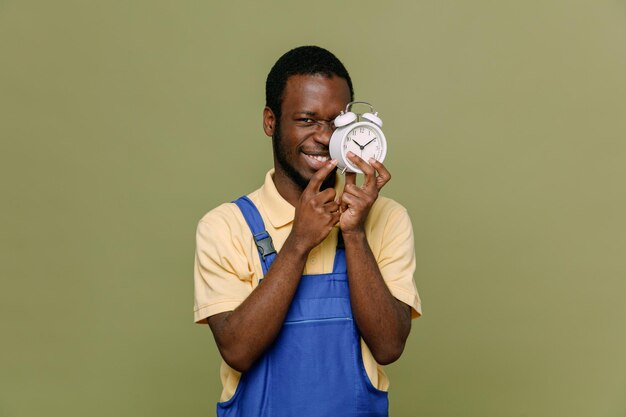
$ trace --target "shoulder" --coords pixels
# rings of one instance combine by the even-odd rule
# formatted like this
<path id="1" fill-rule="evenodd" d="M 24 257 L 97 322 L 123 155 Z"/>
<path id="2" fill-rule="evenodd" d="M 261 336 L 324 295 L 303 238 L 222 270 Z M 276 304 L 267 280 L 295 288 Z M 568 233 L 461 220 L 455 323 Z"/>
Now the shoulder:
<path id="1" fill-rule="evenodd" d="M 202 217 L 198 223 L 198 234 L 201 235 L 203 231 L 209 234 L 207 237 L 211 236 L 222 239 L 228 236 L 235 235 L 242 231 L 241 223 L 244 222 L 243 216 L 237 206 L 233 203 L 224 203 L 211 210 Z"/>
<path id="2" fill-rule="evenodd" d="M 212 209 L 203 216 L 199 221 L 198 226 L 208 226 L 216 230 L 226 229 L 231 232 L 240 232 L 248 229 L 245 220 L 241 211 L 234 202 L 227 202 L 229 203 L 224 203 Z M 258 201 L 258 190 L 247 195 L 255 205 Z"/>
<path id="3" fill-rule="evenodd" d="M 371 222 L 372 226 L 381 227 L 389 226 L 388 222 L 393 221 L 410 221 L 408 213 L 405 207 L 396 201 L 390 198 L 382 196 L 379 196 L 378 198 L 371 208 L 368 220 Z"/>
<path id="4" fill-rule="evenodd" d="M 381 210 L 386 211 L 401 210 L 406 211 L 404 206 L 398 202 L 388 197 L 383 196 L 379 196 L 373 206 L 373 209 Z"/>
<path id="5" fill-rule="evenodd" d="M 399 203 L 389 198 L 379 197 L 370 212 L 370 233 L 368 237 L 368 241 L 379 266 L 382 275 L 390 291 L 395 298 L 412 307 L 412 318 L 418 317 L 421 313 L 421 302 L 413 278 L 416 267 L 413 227 L 406 208 Z"/>
<path id="6" fill-rule="evenodd" d="M 205 214 L 198 222 L 202 224 L 219 225 L 228 225 L 239 220 L 240 216 L 242 218 L 241 213 L 238 207 L 233 202 L 227 202 L 229 203 L 224 203 L 212 209 Z"/>
<path id="7" fill-rule="evenodd" d="M 233 247 L 240 253 L 247 254 L 252 238 L 252 234 L 241 211 L 235 203 L 230 202 L 219 205 L 208 212 L 199 220 L 197 227 L 196 242 L 198 247 L 212 246 L 219 245 L 221 251 L 229 247 Z M 248 195 L 254 203 L 256 198 L 255 192 Z"/>
<path id="8" fill-rule="evenodd" d="M 390 198 L 379 196 L 371 209 L 365 225 L 367 238 L 373 253 L 378 260 L 391 254 L 388 251 L 395 252 L 400 249 L 404 252 L 410 253 L 413 249 L 413 227 L 407 211 L 405 207 L 396 201 Z"/>

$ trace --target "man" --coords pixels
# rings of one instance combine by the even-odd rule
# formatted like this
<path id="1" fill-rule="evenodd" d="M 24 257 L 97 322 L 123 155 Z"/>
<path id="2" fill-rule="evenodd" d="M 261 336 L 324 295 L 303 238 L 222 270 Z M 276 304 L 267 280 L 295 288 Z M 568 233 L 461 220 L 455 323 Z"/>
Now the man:
<path id="1" fill-rule="evenodd" d="M 354 97 L 351 79 L 343 65 L 332 53 L 319 47 L 307 46 L 290 50 L 275 63 L 267 78 L 263 127 L 273 144 L 274 168 L 266 175 L 264 185 L 243 199 L 217 207 L 204 216 L 198 225 L 195 273 L 195 322 L 209 324 L 223 360 L 220 374 L 223 385 L 221 400 L 217 407 L 218 416 L 386 416 L 388 380 L 381 367 L 400 358 L 410 330 L 411 319 L 421 315 L 420 301 L 412 277 L 415 267 L 412 227 L 405 209 L 392 200 L 379 196 L 379 192 L 391 177 L 385 166 L 376 160 L 365 161 L 352 153 L 349 157 L 364 173 L 363 186 L 356 185 L 356 173 L 346 174 L 344 186 L 340 185 L 335 160 L 330 160 L 328 148 L 334 119 Z"/>

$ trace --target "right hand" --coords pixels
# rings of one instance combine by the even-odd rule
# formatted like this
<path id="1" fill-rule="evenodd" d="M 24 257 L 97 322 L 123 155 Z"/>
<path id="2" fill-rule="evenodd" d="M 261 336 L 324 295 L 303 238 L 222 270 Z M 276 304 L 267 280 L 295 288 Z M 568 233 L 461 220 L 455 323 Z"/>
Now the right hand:
<path id="1" fill-rule="evenodd" d="M 331 160 L 325 166 L 321 168 L 313 175 L 304 191 L 303 191 L 295 208 L 295 213 L 294 224 L 289 239 L 293 239 L 293 243 L 308 253 L 312 249 L 321 243 L 328 235 L 332 229 L 332 227 L 338 223 L 340 217 L 339 204 L 335 201 L 336 191 L 331 187 L 320 192 L 320 187 L 324 180 L 333 170 L 337 164 L 337 160 Z"/>

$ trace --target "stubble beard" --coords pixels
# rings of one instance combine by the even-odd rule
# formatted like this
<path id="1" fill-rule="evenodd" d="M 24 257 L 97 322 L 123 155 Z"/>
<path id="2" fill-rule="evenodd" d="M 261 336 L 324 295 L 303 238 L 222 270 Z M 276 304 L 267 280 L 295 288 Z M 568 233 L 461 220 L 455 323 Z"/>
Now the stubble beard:
<path id="1" fill-rule="evenodd" d="M 291 181 L 299 188 L 301 192 L 307 187 L 310 180 L 302 176 L 289 161 L 289 158 L 282 143 L 281 130 L 280 124 L 277 122 L 274 133 L 272 136 L 272 144 L 275 157 L 278 164 Z M 336 167 L 324 180 L 320 188 L 322 190 L 334 187 L 336 179 Z"/>

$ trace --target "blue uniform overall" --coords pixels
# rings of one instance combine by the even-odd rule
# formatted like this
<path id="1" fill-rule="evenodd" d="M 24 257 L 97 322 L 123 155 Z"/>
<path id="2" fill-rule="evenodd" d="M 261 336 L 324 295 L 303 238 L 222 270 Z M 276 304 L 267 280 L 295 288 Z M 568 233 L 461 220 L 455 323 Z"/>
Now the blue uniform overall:
<path id="1" fill-rule="evenodd" d="M 217 404 L 217 416 L 222 417 L 330 417 L 367 416 L 376 417 L 388 415 L 388 401 L 386 392 L 376 389 L 371 383 L 364 368 L 361 355 L 360 336 L 352 315 L 345 256 L 342 245 L 337 246 L 332 274 L 303 275 L 283 326 L 273 345 L 256 361 L 252 368 L 242 374 L 236 391 L 231 399 Z M 241 197 L 236 201 L 255 237 L 265 275 L 276 255 L 258 210 L 247 197 Z"/>

